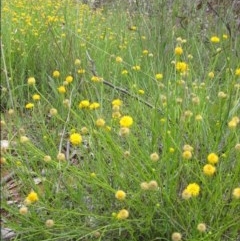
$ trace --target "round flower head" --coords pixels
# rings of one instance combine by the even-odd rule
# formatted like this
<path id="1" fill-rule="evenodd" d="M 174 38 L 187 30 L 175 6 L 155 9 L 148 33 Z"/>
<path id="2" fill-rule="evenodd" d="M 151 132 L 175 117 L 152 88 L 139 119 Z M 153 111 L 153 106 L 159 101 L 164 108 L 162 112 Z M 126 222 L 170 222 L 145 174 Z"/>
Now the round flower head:
<path id="1" fill-rule="evenodd" d="M 240 187 L 233 189 L 232 196 L 236 199 L 240 199 Z"/>
<path id="2" fill-rule="evenodd" d="M 210 41 L 213 43 L 219 43 L 220 41 L 219 37 L 215 36 L 211 37 Z"/>
<path id="3" fill-rule="evenodd" d="M 142 182 L 140 185 L 141 189 L 144 190 L 149 190 L 149 186 L 147 182 Z"/>
<path id="4" fill-rule="evenodd" d="M 58 111 L 56 110 L 58 109 L 52 108 L 50 110 L 50 115 L 52 116 L 57 115 Z"/>
<path id="5" fill-rule="evenodd" d="M 199 185 L 195 183 L 192 183 L 188 185 L 186 189 L 191 195 L 192 196 L 194 197 L 199 195 L 200 191 L 200 186 Z"/>
<path id="6" fill-rule="evenodd" d="M 100 106 L 100 104 L 98 102 L 94 102 L 90 104 L 89 107 L 90 110 L 95 110 L 99 108 Z"/>
<path id="7" fill-rule="evenodd" d="M 70 141 L 72 145 L 77 145 L 81 144 L 82 140 L 82 139 L 81 135 L 77 133 L 74 133 L 70 135 Z"/>
<path id="8" fill-rule="evenodd" d="M 158 189 L 158 183 L 154 180 L 153 180 L 149 182 L 148 185 L 148 189 L 150 190 L 154 190 Z"/>
<path id="9" fill-rule="evenodd" d="M 39 200 L 38 195 L 36 192 L 32 191 L 28 194 L 28 195 L 26 199 L 27 203 L 33 203 L 38 201 Z"/>
<path id="10" fill-rule="evenodd" d="M 205 166 L 204 164 L 203 170 L 204 174 L 208 176 L 212 176 L 216 171 L 216 167 L 210 164 L 206 164 Z"/>
<path id="11" fill-rule="evenodd" d="M 129 127 L 133 124 L 133 120 L 132 117 L 128 116 L 123 116 L 120 120 L 120 126 L 123 127 Z"/>
<path id="12" fill-rule="evenodd" d="M 57 158 L 57 160 L 62 161 L 63 161 L 67 158 L 65 158 L 65 154 L 63 153 L 58 153 Z"/>
<path id="13" fill-rule="evenodd" d="M 69 83 L 71 83 L 73 81 L 73 77 L 71 76 L 67 76 L 66 78 L 66 82 Z"/>
<path id="14" fill-rule="evenodd" d="M 47 155 L 45 156 L 44 156 L 43 160 L 46 162 L 50 162 L 51 160 L 51 156 Z"/>
<path id="15" fill-rule="evenodd" d="M 89 100 L 83 100 L 79 103 L 79 107 L 80 109 L 87 108 L 91 105 L 90 104 Z"/>
<path id="16" fill-rule="evenodd" d="M 28 85 L 35 85 L 36 81 L 34 77 L 29 77 L 28 80 Z"/>
<path id="17" fill-rule="evenodd" d="M 48 221 L 47 219 L 45 223 L 46 227 L 50 228 L 54 225 L 54 221 L 52 219 L 48 219 Z"/>
<path id="18" fill-rule="evenodd" d="M 181 233 L 175 232 L 174 232 L 171 237 L 172 239 L 172 241 L 181 241 L 182 240 L 182 236 Z"/>
<path id="19" fill-rule="evenodd" d="M 120 127 L 119 136 L 124 137 L 129 135 L 130 131 L 130 129 L 126 127 L 122 127 L 121 129 Z"/>
<path id="20" fill-rule="evenodd" d="M 186 200 L 190 199 L 192 196 L 190 192 L 186 189 L 184 189 L 182 193 L 182 198 Z"/>
<path id="21" fill-rule="evenodd" d="M 60 72 L 56 70 L 54 71 L 53 72 L 53 76 L 54 78 L 58 78 L 60 76 Z"/>
<path id="22" fill-rule="evenodd" d="M 41 95 L 35 94 L 32 96 L 32 99 L 36 101 L 40 100 L 41 97 L 39 96 Z"/>
<path id="23" fill-rule="evenodd" d="M 105 120 L 101 118 L 97 119 L 95 123 L 97 127 L 103 127 L 105 124 Z"/>
<path id="24" fill-rule="evenodd" d="M 156 80 L 161 80 L 163 78 L 163 74 L 159 73 L 158 72 L 155 76 Z"/>
<path id="25" fill-rule="evenodd" d="M 218 157 L 215 153 L 210 153 L 207 158 L 207 159 L 210 164 L 214 164 L 218 163 L 219 158 Z"/>
<path id="26" fill-rule="evenodd" d="M 81 60 L 79 59 L 75 59 L 74 65 L 75 64 L 77 66 L 81 65 Z"/>
<path id="27" fill-rule="evenodd" d="M 35 106 L 34 105 L 33 103 L 30 103 L 26 104 L 25 108 L 27 109 L 31 109 Z"/>
<path id="28" fill-rule="evenodd" d="M 19 210 L 19 213 L 23 215 L 27 214 L 28 212 L 28 208 L 26 206 L 22 206 Z"/>
<path id="29" fill-rule="evenodd" d="M 125 199 L 126 197 L 126 193 L 124 191 L 120 190 L 118 190 L 115 194 L 116 199 L 121 200 L 121 201 Z"/>
<path id="30" fill-rule="evenodd" d="M 150 155 L 150 159 L 155 162 L 159 160 L 159 155 L 155 152 Z"/>
<path id="31" fill-rule="evenodd" d="M 118 56 L 117 58 L 116 56 L 116 62 L 121 63 L 123 62 L 123 59 L 122 58 Z"/>
<path id="32" fill-rule="evenodd" d="M 199 223 L 197 226 L 197 230 L 200 232 L 205 232 L 207 228 L 205 223 Z"/>
<path id="33" fill-rule="evenodd" d="M 187 160 L 191 159 L 192 157 L 192 153 L 189 151 L 185 151 L 182 153 L 182 157 Z"/>
<path id="34" fill-rule="evenodd" d="M 63 86 L 58 87 L 58 92 L 62 94 L 66 93 L 66 89 L 65 86 L 61 85 Z"/>
<path id="35" fill-rule="evenodd" d="M 178 46 L 179 47 L 176 47 L 174 51 L 176 55 L 182 55 L 183 53 L 183 49 L 182 48 Z"/>
<path id="36" fill-rule="evenodd" d="M 116 218 L 120 220 L 127 219 L 129 216 L 129 212 L 125 209 L 121 209 L 123 210 L 120 210 L 116 216 Z"/>

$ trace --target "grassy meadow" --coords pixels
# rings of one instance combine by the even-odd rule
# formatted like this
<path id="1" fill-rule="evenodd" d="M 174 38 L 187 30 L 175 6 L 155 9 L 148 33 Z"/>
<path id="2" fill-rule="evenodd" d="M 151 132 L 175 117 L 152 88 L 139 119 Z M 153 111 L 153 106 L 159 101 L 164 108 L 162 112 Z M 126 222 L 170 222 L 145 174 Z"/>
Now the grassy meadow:
<path id="1" fill-rule="evenodd" d="M 125 241 L 171 241 L 240 241 L 240 235 L 240 35 L 236 23 L 236 10 L 233 4 L 225 6 L 209 4 L 203 0 L 201 6 L 191 1 L 149 1 L 151 6 L 136 4 L 129 5 L 120 0 L 96 9 L 72 0 L 10 0 L 1 2 L 1 200 L 1 226 L 12 230 L 14 234 L 11 240 L 31 241 L 35 240 L 76 241 L 80 240 Z"/>

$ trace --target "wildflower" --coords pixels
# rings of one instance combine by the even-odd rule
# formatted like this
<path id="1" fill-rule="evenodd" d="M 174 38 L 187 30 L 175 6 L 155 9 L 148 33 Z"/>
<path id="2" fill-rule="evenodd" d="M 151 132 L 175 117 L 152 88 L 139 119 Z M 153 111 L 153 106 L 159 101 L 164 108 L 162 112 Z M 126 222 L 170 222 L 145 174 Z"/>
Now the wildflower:
<path id="1" fill-rule="evenodd" d="M 223 37 L 222 35 L 223 39 L 228 39 L 228 35 L 224 34 L 223 33 Z"/>
<path id="2" fill-rule="evenodd" d="M 130 132 L 130 129 L 127 127 L 122 127 L 121 129 L 120 127 L 119 136 L 128 136 Z"/>
<path id="3" fill-rule="evenodd" d="M 193 152 L 194 148 L 193 150 L 193 147 L 187 144 L 186 143 L 183 147 L 184 152 L 185 151 L 188 151 Z"/>
<path id="4" fill-rule="evenodd" d="M 123 116 L 120 120 L 120 126 L 123 127 L 129 127 L 133 124 L 133 120 L 132 117 L 128 116 Z"/>
<path id="5" fill-rule="evenodd" d="M 212 176 L 216 171 L 216 167 L 210 164 L 206 164 L 205 166 L 204 164 L 203 170 L 204 174 L 210 176 Z"/>
<path id="6" fill-rule="evenodd" d="M 213 43 L 219 43 L 220 41 L 219 37 L 215 36 L 211 37 L 210 41 Z"/>
<path id="7" fill-rule="evenodd" d="M 28 85 L 35 85 L 36 81 L 34 77 L 29 77 L 28 80 Z"/>
<path id="8" fill-rule="evenodd" d="M 65 80 L 67 83 L 71 83 L 73 81 L 73 77 L 69 75 L 70 76 L 67 76 Z"/>
<path id="9" fill-rule="evenodd" d="M 116 111 L 112 113 L 112 118 L 120 118 L 121 117 L 121 113 L 118 111 Z"/>
<path id="10" fill-rule="evenodd" d="M 81 133 L 84 135 L 88 134 L 89 131 L 87 127 L 82 127 L 81 129 Z"/>
<path id="11" fill-rule="evenodd" d="M 87 108 L 91 105 L 90 104 L 89 100 L 82 100 L 79 104 L 79 108 L 82 109 Z"/>
<path id="12" fill-rule="evenodd" d="M 203 117 L 199 114 L 195 116 L 195 120 L 198 121 L 202 121 L 203 119 Z"/>
<path id="13" fill-rule="evenodd" d="M 180 47 L 176 47 L 174 51 L 176 55 L 182 55 L 183 53 L 183 49 Z"/>
<path id="14" fill-rule="evenodd" d="M 123 61 L 123 59 L 122 58 L 118 56 L 117 58 L 116 56 L 116 62 L 118 63 L 122 63 Z"/>
<path id="15" fill-rule="evenodd" d="M 156 80 L 160 80 L 163 79 L 163 74 L 161 73 L 157 73 L 155 76 Z"/>
<path id="16" fill-rule="evenodd" d="M 124 191 L 120 190 L 118 190 L 115 194 L 116 199 L 121 200 L 121 201 L 125 199 L 126 197 L 126 193 Z"/>
<path id="17" fill-rule="evenodd" d="M 138 89 L 138 93 L 142 95 L 145 93 L 144 90 L 140 89 L 139 91 Z"/>
<path id="18" fill-rule="evenodd" d="M 63 105 L 66 107 L 70 107 L 70 100 L 68 99 L 64 99 L 63 101 Z"/>
<path id="19" fill-rule="evenodd" d="M 61 85 L 63 86 L 58 87 L 58 92 L 62 94 L 66 93 L 66 89 L 65 86 Z"/>
<path id="20" fill-rule="evenodd" d="M 27 204 L 30 204 L 38 201 L 39 200 L 38 195 L 36 192 L 32 191 L 28 194 L 28 195 L 26 199 L 25 200 Z"/>
<path id="21" fill-rule="evenodd" d="M 136 71 L 140 71 L 141 67 L 138 65 L 136 65 L 131 68 Z"/>
<path id="22" fill-rule="evenodd" d="M 181 72 L 182 73 L 186 72 L 188 69 L 188 64 L 184 62 L 176 62 L 176 65 L 175 66 L 177 71 Z"/>
<path id="23" fill-rule="evenodd" d="M 240 68 L 237 68 L 235 71 L 235 75 L 238 76 L 240 76 Z"/>
<path id="24" fill-rule="evenodd" d="M 207 228 L 205 223 L 199 223 L 197 226 L 197 230 L 200 232 L 205 232 Z"/>
<path id="25" fill-rule="evenodd" d="M 80 74 L 84 74 L 86 72 L 85 69 L 78 69 L 77 73 Z"/>
<path id="26" fill-rule="evenodd" d="M 235 146 L 235 150 L 240 151 L 240 143 L 237 143 Z"/>
<path id="27" fill-rule="evenodd" d="M 196 96 L 192 98 L 192 102 L 197 105 L 201 102 L 200 101 L 199 97 Z"/>
<path id="28" fill-rule="evenodd" d="M 52 72 L 54 73 L 52 74 L 54 78 L 58 78 L 60 76 L 60 72 L 56 70 Z"/>
<path id="29" fill-rule="evenodd" d="M 136 31 L 137 29 L 137 27 L 133 25 L 132 27 L 131 25 L 129 29 L 133 31 Z"/>
<path id="30" fill-rule="evenodd" d="M 24 215 L 28 213 L 28 208 L 26 206 L 22 206 L 19 210 L 19 213 L 22 215 Z"/>
<path id="31" fill-rule="evenodd" d="M 39 100 L 40 100 L 41 97 L 39 96 L 41 95 L 35 94 L 32 96 L 32 99 L 36 101 Z"/>
<path id="32" fill-rule="evenodd" d="M 73 145 L 77 145 L 81 144 L 82 140 L 82 139 L 81 135 L 77 133 L 74 133 L 70 135 L 70 143 Z"/>
<path id="33" fill-rule="evenodd" d="M 171 237 L 172 239 L 172 241 L 181 241 L 182 240 L 182 236 L 181 233 L 175 232 L 174 232 Z"/>
<path id="34" fill-rule="evenodd" d="M 116 216 L 117 219 L 120 220 L 127 219 L 129 216 L 129 212 L 125 209 L 121 209 L 123 210 L 120 210 Z"/>
<path id="35" fill-rule="evenodd" d="M 140 185 L 141 189 L 144 190 L 149 190 L 149 186 L 147 182 L 142 182 Z"/>
<path id="36" fill-rule="evenodd" d="M 100 106 L 100 104 L 96 102 L 94 102 L 90 104 L 89 107 L 90 110 L 95 110 L 99 108 Z"/>
<path id="37" fill-rule="evenodd" d="M 231 129 L 235 129 L 238 123 L 236 121 L 232 120 L 228 122 L 228 127 Z"/>
<path id="38" fill-rule="evenodd" d="M 47 221 L 46 219 L 45 225 L 47 228 L 51 228 L 54 224 L 54 221 L 52 219 L 48 219 Z"/>
<path id="39" fill-rule="evenodd" d="M 158 183 L 154 180 L 153 180 L 149 182 L 148 185 L 148 189 L 151 190 L 156 190 L 158 187 Z"/>
<path id="40" fill-rule="evenodd" d="M 223 99 L 227 97 L 227 93 L 226 95 L 225 93 L 221 91 L 218 93 L 218 97 Z"/>
<path id="41" fill-rule="evenodd" d="M 50 111 L 49 111 L 51 116 L 53 116 L 57 115 L 58 112 L 57 109 L 53 108 L 51 108 Z"/>
<path id="42" fill-rule="evenodd" d="M 200 191 L 200 186 L 199 185 L 195 183 L 192 183 L 188 185 L 186 189 L 191 195 L 191 196 L 195 196 L 194 197 L 199 195 Z"/>
<path id="43" fill-rule="evenodd" d="M 91 174 L 90 172 L 90 177 L 95 178 L 96 177 L 96 173 L 92 172 Z"/>
<path id="44" fill-rule="evenodd" d="M 189 151 L 187 150 L 182 153 L 182 157 L 187 160 L 191 159 L 192 157 L 192 153 Z"/>
<path id="45" fill-rule="evenodd" d="M 46 162 L 50 162 L 51 160 L 51 156 L 47 155 L 45 156 L 44 156 L 43 160 Z"/>
<path id="46" fill-rule="evenodd" d="M 159 155 L 155 152 L 151 154 L 150 157 L 151 160 L 154 161 L 154 162 L 159 160 Z"/>
<path id="47" fill-rule="evenodd" d="M 130 151 L 125 151 L 124 153 L 124 157 L 126 157 L 126 158 L 130 156 Z"/>
<path id="48" fill-rule="evenodd" d="M 20 143 L 24 143 L 29 142 L 29 138 L 25 136 L 21 136 L 20 139 Z"/>
<path id="49" fill-rule="evenodd" d="M 128 73 L 128 71 L 126 70 L 122 70 L 121 74 L 123 75 L 127 75 Z"/>
<path id="50" fill-rule="evenodd" d="M 115 106 L 121 106 L 122 105 L 122 101 L 119 99 L 115 99 L 112 101 L 112 105 Z"/>
<path id="51" fill-rule="evenodd" d="M 148 50 L 144 50 L 142 51 L 143 55 L 148 55 L 149 51 Z"/>
<path id="52" fill-rule="evenodd" d="M 65 154 L 63 153 L 58 153 L 57 156 L 57 160 L 62 161 L 63 161 L 67 158 L 65 158 Z"/>
<path id="53" fill-rule="evenodd" d="M 212 79 L 212 77 L 213 79 L 215 75 L 214 72 L 209 72 L 208 75 L 208 77 Z"/>
<path id="54" fill-rule="evenodd" d="M 91 80 L 94 82 L 101 82 L 102 80 L 103 79 L 97 76 L 92 76 Z"/>
<path id="55" fill-rule="evenodd" d="M 26 104 L 25 108 L 28 109 L 30 109 L 34 107 L 34 104 L 33 103 L 30 103 Z"/>
<path id="56" fill-rule="evenodd" d="M 97 119 L 95 123 L 97 127 L 103 127 L 105 124 L 105 120 L 101 118 Z"/>
<path id="57" fill-rule="evenodd" d="M 240 199 L 240 187 L 233 189 L 232 194 L 232 196 L 236 199 Z"/>
<path id="58" fill-rule="evenodd" d="M 214 153 L 210 153 L 207 158 L 207 159 L 209 163 L 214 165 L 214 164 L 218 163 L 219 159 L 219 157 Z"/>
<path id="59" fill-rule="evenodd" d="M 174 153 L 175 151 L 175 149 L 171 147 L 170 146 L 169 151 L 170 153 Z"/>
<path id="60" fill-rule="evenodd" d="M 182 198 L 186 200 L 190 199 L 192 195 L 191 194 L 189 191 L 190 190 L 184 189 L 182 193 Z"/>
<path id="61" fill-rule="evenodd" d="M 74 63 L 76 66 L 81 65 L 81 60 L 79 59 L 75 59 L 75 62 Z"/>

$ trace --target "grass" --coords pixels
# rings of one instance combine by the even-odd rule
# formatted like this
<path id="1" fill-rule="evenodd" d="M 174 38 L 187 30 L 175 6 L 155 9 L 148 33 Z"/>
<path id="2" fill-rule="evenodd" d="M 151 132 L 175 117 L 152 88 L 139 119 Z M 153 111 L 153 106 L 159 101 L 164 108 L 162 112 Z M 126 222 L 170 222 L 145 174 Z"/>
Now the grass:
<path id="1" fill-rule="evenodd" d="M 171 240 L 206 241 L 210 240 L 239 241 L 240 203 L 239 101 L 240 95 L 239 35 L 235 25 L 233 4 L 222 12 L 207 11 L 209 5 L 203 3 L 200 9 L 186 1 L 176 1 L 172 3 L 154 2 L 147 15 L 145 6 L 131 7 L 127 10 L 123 3 L 113 7 L 107 5 L 102 9 L 92 10 L 89 6 L 71 1 L 37 1 L 14 0 L 2 3 L 1 74 L 1 140 L 7 140 L 8 146 L 1 145 L 2 194 L 1 198 L 2 226 L 12 229 L 15 233 L 13 240 L 72 240 Z M 10 185 L 5 179 L 10 176 Z"/>

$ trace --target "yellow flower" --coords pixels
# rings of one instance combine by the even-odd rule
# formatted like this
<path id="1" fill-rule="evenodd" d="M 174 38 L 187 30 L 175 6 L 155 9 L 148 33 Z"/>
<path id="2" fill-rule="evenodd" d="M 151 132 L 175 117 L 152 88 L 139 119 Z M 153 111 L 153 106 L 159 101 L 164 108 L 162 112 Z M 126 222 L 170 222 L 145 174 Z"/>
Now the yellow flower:
<path id="1" fill-rule="evenodd" d="M 210 153 L 207 158 L 207 159 L 210 164 L 214 164 L 218 163 L 219 159 L 217 155 L 214 153 Z"/>
<path id="2" fill-rule="evenodd" d="M 154 180 L 153 180 L 149 182 L 148 185 L 148 189 L 150 190 L 154 190 L 158 189 L 158 183 Z"/>
<path id="3" fill-rule="evenodd" d="M 128 73 L 128 71 L 126 70 L 122 70 L 121 74 L 123 75 L 127 75 Z"/>
<path id="4" fill-rule="evenodd" d="M 28 109 L 30 109 L 34 107 L 34 104 L 33 103 L 30 103 L 26 104 L 25 108 Z"/>
<path id="5" fill-rule="evenodd" d="M 97 119 L 95 123 L 97 127 L 103 127 L 105 124 L 105 120 L 101 118 Z"/>
<path id="6" fill-rule="evenodd" d="M 58 112 L 57 109 L 53 108 L 51 108 L 49 112 L 51 116 L 57 115 Z"/>
<path id="7" fill-rule="evenodd" d="M 56 70 L 52 72 L 54 73 L 52 74 L 54 78 L 58 78 L 60 76 L 60 72 Z"/>
<path id="8" fill-rule="evenodd" d="M 193 152 L 194 148 L 193 150 L 193 147 L 187 144 L 186 143 L 183 147 L 184 152 L 185 151 L 188 151 Z"/>
<path id="9" fill-rule="evenodd" d="M 191 198 L 191 193 L 186 189 L 184 189 L 182 193 L 182 198 L 186 200 L 187 200 Z"/>
<path id="10" fill-rule="evenodd" d="M 155 152 L 150 155 L 150 159 L 155 162 L 159 160 L 159 155 Z"/>
<path id="11" fill-rule="evenodd" d="M 140 89 L 139 91 L 138 89 L 138 93 L 142 95 L 145 93 L 144 90 Z"/>
<path id="12" fill-rule="evenodd" d="M 205 232 L 207 228 L 205 223 L 199 223 L 197 226 L 197 230 L 200 232 Z"/>
<path id="13" fill-rule="evenodd" d="M 38 195 L 36 192 L 32 191 L 28 194 L 28 195 L 26 199 L 24 200 L 28 203 L 33 203 L 38 201 L 39 200 Z"/>
<path id="14" fill-rule="evenodd" d="M 194 197 L 199 195 L 200 191 L 200 186 L 199 185 L 195 183 L 192 183 L 188 185 L 186 189 L 191 195 L 191 196 L 195 196 Z"/>
<path id="15" fill-rule="evenodd" d="M 92 76 L 91 80 L 94 82 L 101 82 L 102 80 L 103 79 L 97 76 Z"/>
<path id="16" fill-rule="evenodd" d="M 121 127 L 119 132 L 119 136 L 124 136 L 122 137 L 127 136 L 128 136 L 130 132 L 130 129 L 127 127 Z"/>
<path id="17" fill-rule="evenodd" d="M 129 216 L 129 212 L 125 209 L 121 209 L 123 210 L 120 210 L 116 216 L 116 218 L 120 220 L 127 219 Z"/>
<path id="18" fill-rule="evenodd" d="M 66 89 L 65 86 L 62 86 L 58 87 L 58 89 L 59 93 L 64 94 L 62 93 L 66 93 Z"/>
<path id="19" fill-rule="evenodd" d="M 237 68 L 235 71 L 235 75 L 238 76 L 240 76 L 240 68 Z"/>
<path id="20" fill-rule="evenodd" d="M 144 50 L 142 51 L 143 55 L 146 55 L 150 52 L 148 50 Z"/>
<path id="21" fill-rule="evenodd" d="M 121 113 L 118 111 L 116 111 L 112 113 L 112 118 L 120 118 L 121 117 Z"/>
<path id="22" fill-rule="evenodd" d="M 136 31 L 137 29 L 137 27 L 133 25 L 132 27 L 131 25 L 129 29 L 133 31 Z"/>
<path id="23" fill-rule="evenodd" d="M 82 136 L 81 135 L 77 133 L 74 133 L 70 135 L 70 140 L 71 144 L 76 145 L 77 145 L 81 144 L 82 140 Z"/>
<path id="24" fill-rule="evenodd" d="M 67 76 L 66 79 L 65 79 L 67 83 L 71 83 L 73 81 L 73 77 L 71 76 Z"/>
<path id="25" fill-rule="evenodd" d="M 92 110 L 98 109 L 100 106 L 101 105 L 97 102 L 94 102 L 90 104 L 89 109 Z"/>
<path id="26" fill-rule="evenodd" d="M 81 64 L 81 60 L 79 59 L 75 59 L 74 65 L 75 64 L 77 66 Z"/>
<path id="27" fill-rule="evenodd" d="M 187 150 L 182 153 L 182 157 L 187 160 L 191 159 L 192 157 L 192 153 L 188 150 Z"/>
<path id="28" fill-rule="evenodd" d="M 47 221 L 46 219 L 45 226 L 48 228 L 50 228 L 54 226 L 54 221 L 52 219 L 48 219 Z"/>
<path id="29" fill-rule="evenodd" d="M 233 189 L 233 190 L 232 194 L 234 198 L 239 199 L 240 199 L 240 187 L 238 188 Z"/>
<path id="30" fill-rule="evenodd" d="M 219 37 L 215 36 L 211 37 L 210 41 L 213 43 L 219 43 L 220 41 Z"/>
<path id="31" fill-rule="evenodd" d="M 28 85 L 34 85 L 36 82 L 35 78 L 33 77 L 29 77 L 28 80 Z"/>
<path id="32" fill-rule="evenodd" d="M 32 97 L 32 99 L 36 101 L 39 100 L 40 100 L 40 95 L 36 94 L 35 93 Z"/>
<path id="33" fill-rule="evenodd" d="M 19 213 L 22 215 L 24 215 L 28 213 L 28 208 L 26 206 L 22 206 L 19 210 Z"/>
<path id="34" fill-rule="evenodd" d="M 116 199 L 121 200 L 121 201 L 125 199 L 126 197 L 126 193 L 124 191 L 120 190 L 118 190 L 115 194 Z"/>
<path id="35" fill-rule="evenodd" d="M 210 164 L 206 164 L 205 166 L 204 164 L 203 170 L 204 174 L 210 176 L 212 176 L 216 171 L 216 167 Z"/>
<path id="36" fill-rule="evenodd" d="M 87 108 L 90 106 L 90 102 L 87 100 L 83 100 L 79 103 L 79 107 L 80 109 Z"/>
<path id="37" fill-rule="evenodd" d="M 57 160 L 62 161 L 64 161 L 66 158 L 64 153 L 58 153 L 57 156 Z"/>
<path id="38" fill-rule="evenodd" d="M 182 236 L 181 233 L 175 232 L 174 232 L 171 237 L 172 241 L 181 241 L 182 240 Z"/>
<path id="39" fill-rule="evenodd" d="M 122 101 L 119 99 L 114 99 L 112 102 L 112 106 L 121 106 L 122 105 Z"/>
<path id="40" fill-rule="evenodd" d="M 228 35 L 224 34 L 223 33 L 223 37 L 222 35 L 223 39 L 228 39 Z"/>
<path id="41" fill-rule="evenodd" d="M 155 77 L 157 80 L 161 80 L 163 78 L 163 74 L 161 73 L 157 73 L 155 76 Z"/>
<path id="42" fill-rule="evenodd" d="M 214 79 L 214 72 L 209 72 L 208 75 L 208 77 L 212 79 L 213 77 Z"/>
<path id="43" fill-rule="evenodd" d="M 120 126 L 123 127 L 129 127 L 133 124 L 133 120 L 132 117 L 128 116 L 123 116 L 120 120 Z"/>
<path id="44" fill-rule="evenodd" d="M 174 51 L 176 55 L 182 55 L 183 53 L 183 49 L 180 47 L 176 47 Z"/>
<path id="45" fill-rule="evenodd" d="M 116 56 L 116 62 L 120 63 L 124 61 L 123 60 L 122 58 L 118 56 L 117 58 Z"/>
<path id="46" fill-rule="evenodd" d="M 78 71 L 78 74 L 84 74 L 86 72 L 85 69 L 78 69 L 77 73 Z"/>
<path id="47" fill-rule="evenodd" d="M 175 66 L 177 71 L 181 72 L 182 73 L 186 72 L 188 69 L 188 64 L 184 62 L 177 62 Z"/>
<path id="48" fill-rule="evenodd" d="M 141 67 L 138 65 L 136 65 L 131 68 L 136 71 L 140 71 Z"/>

